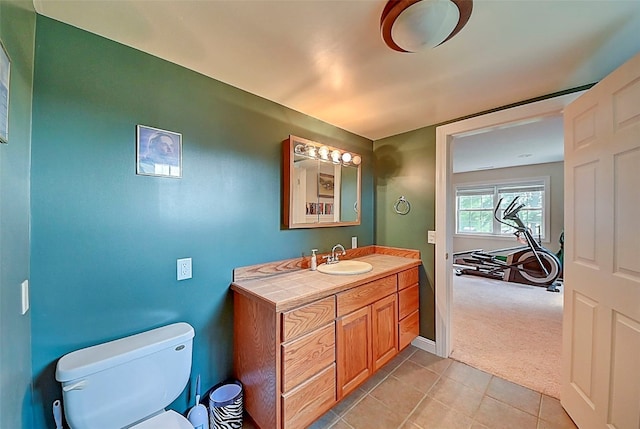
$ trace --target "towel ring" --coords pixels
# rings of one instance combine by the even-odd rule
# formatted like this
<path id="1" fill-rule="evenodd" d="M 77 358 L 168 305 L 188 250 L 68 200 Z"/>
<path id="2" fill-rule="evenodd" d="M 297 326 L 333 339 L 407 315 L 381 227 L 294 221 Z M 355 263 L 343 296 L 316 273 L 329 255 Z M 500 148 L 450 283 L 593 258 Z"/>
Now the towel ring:
<path id="1" fill-rule="evenodd" d="M 411 209 L 411 206 L 408 200 L 403 196 L 401 196 L 396 202 L 394 205 L 394 209 L 396 213 L 401 215 L 405 215 L 409 213 Z"/>

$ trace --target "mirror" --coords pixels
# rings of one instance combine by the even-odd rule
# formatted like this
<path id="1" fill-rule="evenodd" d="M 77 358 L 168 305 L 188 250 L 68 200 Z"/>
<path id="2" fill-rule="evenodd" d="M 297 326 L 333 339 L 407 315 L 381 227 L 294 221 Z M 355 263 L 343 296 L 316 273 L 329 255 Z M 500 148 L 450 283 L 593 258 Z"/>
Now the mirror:
<path id="1" fill-rule="evenodd" d="M 361 178 L 360 173 L 361 155 L 352 152 L 293 136 L 283 142 L 283 206 L 284 224 L 289 228 L 307 228 L 355 225 L 360 225 L 360 192 Z"/>

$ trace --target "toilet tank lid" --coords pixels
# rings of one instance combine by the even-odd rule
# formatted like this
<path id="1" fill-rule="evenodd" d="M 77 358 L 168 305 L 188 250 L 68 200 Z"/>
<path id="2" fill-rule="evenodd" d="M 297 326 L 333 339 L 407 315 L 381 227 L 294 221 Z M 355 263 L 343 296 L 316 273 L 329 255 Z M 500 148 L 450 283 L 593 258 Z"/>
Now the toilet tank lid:
<path id="1" fill-rule="evenodd" d="M 78 350 L 65 355 L 59 359 L 56 369 L 56 379 L 60 382 L 66 382 L 90 375 L 125 362 L 142 357 L 166 348 L 172 347 L 192 339 L 195 334 L 192 326 L 183 322 L 179 322 L 105 343 Z"/>

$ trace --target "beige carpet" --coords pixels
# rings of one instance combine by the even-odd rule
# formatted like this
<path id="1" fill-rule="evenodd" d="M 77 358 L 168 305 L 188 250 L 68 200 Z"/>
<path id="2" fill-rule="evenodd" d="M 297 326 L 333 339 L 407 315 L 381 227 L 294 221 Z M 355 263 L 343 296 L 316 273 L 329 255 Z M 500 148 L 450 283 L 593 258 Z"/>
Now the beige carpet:
<path id="1" fill-rule="evenodd" d="M 556 398 L 560 397 L 561 367 L 562 305 L 562 286 L 559 293 L 548 292 L 546 288 L 493 280 L 475 276 L 454 276 L 453 285 L 452 339 L 453 347 L 452 358 L 508 380 Z"/>

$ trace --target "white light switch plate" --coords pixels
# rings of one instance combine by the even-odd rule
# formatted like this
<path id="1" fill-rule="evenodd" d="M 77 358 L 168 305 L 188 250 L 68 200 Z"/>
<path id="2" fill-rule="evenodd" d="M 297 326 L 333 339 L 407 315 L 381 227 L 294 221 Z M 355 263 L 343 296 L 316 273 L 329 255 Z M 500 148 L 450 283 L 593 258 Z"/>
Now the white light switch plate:
<path id="1" fill-rule="evenodd" d="M 428 244 L 435 244 L 436 242 L 436 231 L 428 231 L 428 235 L 427 238 Z"/>
<path id="2" fill-rule="evenodd" d="M 351 239 L 351 248 L 354 249 L 358 247 L 357 240 L 357 236 L 353 236 Z"/>
<path id="3" fill-rule="evenodd" d="M 190 258 L 177 259 L 177 281 L 183 280 L 190 279 L 192 278 L 192 259 Z"/>
<path id="4" fill-rule="evenodd" d="M 28 280 L 26 280 L 21 283 L 22 308 L 21 313 L 23 316 L 29 309 L 29 293 Z"/>

